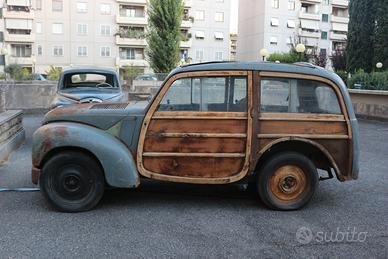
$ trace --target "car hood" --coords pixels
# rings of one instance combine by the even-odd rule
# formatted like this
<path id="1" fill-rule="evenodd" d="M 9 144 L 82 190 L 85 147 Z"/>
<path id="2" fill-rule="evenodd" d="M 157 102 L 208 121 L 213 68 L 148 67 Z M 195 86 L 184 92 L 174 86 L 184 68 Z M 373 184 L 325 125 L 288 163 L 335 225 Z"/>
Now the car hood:
<path id="1" fill-rule="evenodd" d="M 117 96 L 121 95 L 122 93 L 120 89 L 92 88 L 83 88 L 82 87 L 78 88 L 60 89 L 58 93 L 58 94 L 70 99 L 77 101 L 84 100 L 82 99 L 96 98 L 101 100 L 102 101 L 108 100 Z"/>
<path id="2" fill-rule="evenodd" d="M 46 114 L 42 124 L 46 124 L 56 122 L 73 122 L 87 124 L 105 130 L 109 129 L 123 119 L 129 116 L 144 116 L 145 113 L 149 104 L 146 100 L 140 102 L 118 103 L 90 103 L 70 105 L 54 109 Z"/>

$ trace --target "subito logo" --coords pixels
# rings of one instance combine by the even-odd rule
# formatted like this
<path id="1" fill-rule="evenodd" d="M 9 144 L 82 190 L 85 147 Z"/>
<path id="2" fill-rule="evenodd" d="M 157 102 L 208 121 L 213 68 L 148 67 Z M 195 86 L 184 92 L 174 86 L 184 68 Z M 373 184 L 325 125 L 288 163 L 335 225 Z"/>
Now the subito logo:
<path id="1" fill-rule="evenodd" d="M 296 235 L 296 240 L 300 243 L 305 245 L 310 243 L 313 239 L 313 234 L 310 228 L 306 227 L 301 227 L 297 230 Z"/>

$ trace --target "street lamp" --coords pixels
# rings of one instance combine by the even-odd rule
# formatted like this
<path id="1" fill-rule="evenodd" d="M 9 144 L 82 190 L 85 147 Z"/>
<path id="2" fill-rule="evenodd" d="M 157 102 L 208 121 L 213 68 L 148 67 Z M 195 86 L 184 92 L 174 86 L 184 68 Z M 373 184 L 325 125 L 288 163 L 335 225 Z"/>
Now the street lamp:
<path id="1" fill-rule="evenodd" d="M 376 65 L 377 70 L 378 69 L 381 69 L 383 67 L 383 63 L 382 62 L 378 62 Z"/>
<path id="2" fill-rule="evenodd" d="M 299 61 L 303 60 L 302 59 L 302 53 L 304 53 L 306 49 L 305 45 L 301 43 L 299 43 L 295 48 L 295 49 L 297 52 L 298 54 L 299 52 Z"/>
<path id="3" fill-rule="evenodd" d="M 269 56 L 269 51 L 266 49 L 264 48 L 260 50 L 260 55 L 262 58 L 264 62 L 266 58 L 267 57 Z"/>

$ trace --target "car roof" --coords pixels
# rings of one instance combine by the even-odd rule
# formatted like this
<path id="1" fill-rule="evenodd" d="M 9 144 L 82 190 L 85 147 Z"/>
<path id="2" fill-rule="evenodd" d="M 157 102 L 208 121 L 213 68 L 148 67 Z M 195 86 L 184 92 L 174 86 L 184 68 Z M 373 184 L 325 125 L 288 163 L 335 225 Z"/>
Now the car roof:
<path id="1" fill-rule="evenodd" d="M 65 75 L 65 74 L 82 73 L 104 73 L 113 74 L 117 75 L 117 74 L 116 70 L 112 68 L 94 67 L 70 67 L 72 68 L 68 68 L 64 69 L 62 73 Z"/>

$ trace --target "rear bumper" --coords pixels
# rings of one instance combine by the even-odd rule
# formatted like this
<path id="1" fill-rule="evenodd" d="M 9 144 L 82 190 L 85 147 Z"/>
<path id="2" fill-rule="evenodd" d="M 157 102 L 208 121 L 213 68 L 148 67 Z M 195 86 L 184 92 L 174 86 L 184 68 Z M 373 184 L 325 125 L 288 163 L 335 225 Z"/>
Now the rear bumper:
<path id="1" fill-rule="evenodd" d="M 36 185 L 37 185 L 39 181 L 39 177 L 40 175 L 41 169 L 37 168 L 33 166 L 31 171 L 31 175 L 32 183 Z"/>

